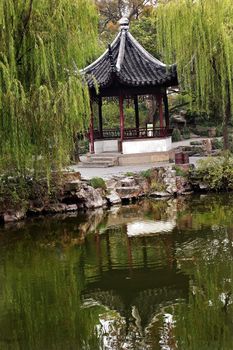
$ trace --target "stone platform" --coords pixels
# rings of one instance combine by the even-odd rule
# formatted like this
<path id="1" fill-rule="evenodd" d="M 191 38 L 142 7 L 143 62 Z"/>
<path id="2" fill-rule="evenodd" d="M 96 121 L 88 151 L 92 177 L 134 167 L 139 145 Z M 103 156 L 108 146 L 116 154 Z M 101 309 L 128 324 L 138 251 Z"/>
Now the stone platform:
<path id="1" fill-rule="evenodd" d="M 100 167 L 101 168 L 105 167 L 118 166 L 123 166 L 145 164 L 154 164 L 160 162 L 168 162 L 174 159 L 174 151 L 170 150 L 171 151 L 157 152 L 136 153 L 134 154 L 122 154 L 118 152 L 105 152 L 97 154 L 88 154 L 82 161 L 81 166 L 84 167 L 96 168 Z"/>

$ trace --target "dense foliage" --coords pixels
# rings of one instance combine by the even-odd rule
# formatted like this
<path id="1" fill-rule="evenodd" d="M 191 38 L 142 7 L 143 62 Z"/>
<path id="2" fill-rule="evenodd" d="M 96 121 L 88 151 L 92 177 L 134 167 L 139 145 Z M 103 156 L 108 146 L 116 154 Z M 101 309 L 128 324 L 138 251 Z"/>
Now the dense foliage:
<path id="1" fill-rule="evenodd" d="M 88 89 L 74 73 L 76 68 L 84 65 L 87 60 L 91 60 L 96 48 L 97 17 L 94 3 L 90 0 L 75 0 L 71 1 L 61 0 L 42 0 L 38 1 L 30 0 L 1 0 L 0 5 L 0 39 L 1 43 L 0 56 L 0 159 L 1 173 L 6 170 L 25 175 L 33 169 L 37 173 L 45 170 L 48 175 L 52 168 L 58 168 L 65 164 L 68 160 L 73 148 L 73 137 L 76 132 L 84 129 L 88 126 L 89 106 Z"/>
<path id="2" fill-rule="evenodd" d="M 233 158 L 227 155 L 220 157 L 215 157 L 203 159 L 198 162 L 198 166 L 193 175 L 198 178 L 200 182 L 204 183 L 208 189 L 216 191 L 233 191 Z"/>
<path id="3" fill-rule="evenodd" d="M 214 112 L 221 114 L 225 130 L 225 146 L 227 146 L 227 128 L 231 115 L 233 104 L 233 92 L 232 88 L 233 80 L 233 33 L 232 29 L 233 13 L 232 0 L 199 0 L 195 1 L 187 0 L 174 0 L 160 5 L 156 10 L 156 16 L 158 39 L 159 47 L 164 56 L 164 60 L 171 63 L 177 62 L 178 66 L 179 76 L 181 87 L 191 95 L 193 103 L 193 107 L 200 111 Z"/>
<path id="4" fill-rule="evenodd" d="M 102 111 L 103 115 L 103 124 L 104 128 L 108 129 L 115 128 L 119 128 L 120 126 L 119 122 L 120 118 L 119 113 L 119 102 L 117 101 L 107 99 L 103 99 Z M 125 128 L 129 128 L 135 126 L 135 109 L 134 104 L 132 100 L 124 100 L 124 106 Z M 139 105 L 140 123 L 141 127 L 145 127 L 148 114 L 147 107 L 145 101 L 139 101 Z M 95 127 L 98 128 L 98 115 L 97 106 L 94 106 L 95 112 Z"/>

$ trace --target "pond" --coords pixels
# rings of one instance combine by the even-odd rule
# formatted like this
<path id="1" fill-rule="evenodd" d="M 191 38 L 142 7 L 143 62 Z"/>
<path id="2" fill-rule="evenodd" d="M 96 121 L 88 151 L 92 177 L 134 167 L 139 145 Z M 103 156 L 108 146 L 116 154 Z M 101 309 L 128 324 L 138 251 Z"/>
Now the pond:
<path id="1" fill-rule="evenodd" d="M 85 214 L 39 218 L 0 228 L 0 349 L 41 350 L 109 349 L 156 350 L 195 349 L 199 350 L 232 349 L 233 339 L 233 196 L 227 195 L 204 195 L 163 201 L 149 200 L 141 200 L 135 204 L 113 208 L 107 211 L 100 210 Z"/>

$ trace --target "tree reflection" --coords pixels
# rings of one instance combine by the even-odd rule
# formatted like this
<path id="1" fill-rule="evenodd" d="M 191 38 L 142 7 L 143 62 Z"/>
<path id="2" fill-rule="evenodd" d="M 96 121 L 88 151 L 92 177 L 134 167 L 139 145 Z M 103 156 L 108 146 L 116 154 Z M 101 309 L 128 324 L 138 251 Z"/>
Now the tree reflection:
<path id="1" fill-rule="evenodd" d="M 172 350 L 201 349 L 232 349 L 233 304 L 232 289 L 233 274 L 232 209 L 233 199 L 230 195 L 226 196 L 211 195 L 165 201 L 153 201 L 143 200 L 131 206 L 115 208 L 109 211 L 98 211 L 77 216 L 45 219 L 41 222 L 37 220 L 0 232 L 0 349 L 100 349 Z M 137 222 L 146 223 L 147 233 L 139 230 L 137 234 L 129 235 L 128 227 L 132 227 Z M 165 223 L 160 232 L 154 229 L 157 223 Z M 169 230 L 165 229 L 168 223 L 172 223 Z"/>

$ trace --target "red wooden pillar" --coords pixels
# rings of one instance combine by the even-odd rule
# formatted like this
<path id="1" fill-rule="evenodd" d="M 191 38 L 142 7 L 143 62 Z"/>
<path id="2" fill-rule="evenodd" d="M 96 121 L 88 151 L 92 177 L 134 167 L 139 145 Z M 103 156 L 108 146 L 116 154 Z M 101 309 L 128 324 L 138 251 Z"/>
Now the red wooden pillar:
<path id="1" fill-rule="evenodd" d="M 166 128 L 169 129 L 169 109 L 168 104 L 167 91 L 163 97 L 164 107 L 165 120 Z"/>
<path id="2" fill-rule="evenodd" d="M 98 102 L 99 116 L 99 129 L 101 140 L 103 137 L 103 126 L 102 111 L 102 99 L 100 95 Z"/>
<path id="3" fill-rule="evenodd" d="M 122 152 L 124 136 L 124 119 L 123 102 L 123 95 L 120 95 L 119 97 L 119 101 L 120 117 L 120 151 Z"/>
<path id="4" fill-rule="evenodd" d="M 135 114 L 135 125 L 137 133 L 137 137 L 139 137 L 139 129 L 140 125 L 139 116 L 138 99 L 138 97 L 136 94 L 134 97 Z"/>
<path id="5" fill-rule="evenodd" d="M 163 117 L 163 108 L 162 99 L 162 95 L 157 95 L 157 101 L 159 110 L 159 114 L 160 128 L 160 136 L 163 136 L 163 130 L 164 126 Z"/>
<path id="6" fill-rule="evenodd" d="M 94 119 L 93 112 L 92 101 L 91 104 L 91 109 L 90 124 L 90 151 L 93 155 L 94 151 Z"/>

